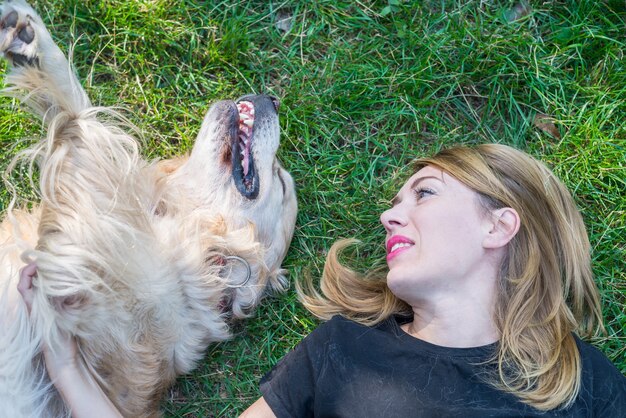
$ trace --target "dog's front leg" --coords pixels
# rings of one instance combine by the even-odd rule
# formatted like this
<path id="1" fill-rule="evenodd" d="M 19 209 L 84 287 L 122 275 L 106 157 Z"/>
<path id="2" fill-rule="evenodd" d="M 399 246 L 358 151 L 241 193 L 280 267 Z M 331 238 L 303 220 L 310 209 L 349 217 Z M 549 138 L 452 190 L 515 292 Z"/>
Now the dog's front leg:
<path id="1" fill-rule="evenodd" d="M 77 114 L 90 106 L 89 100 L 64 54 L 52 39 L 42 20 L 33 9 L 24 0 L 13 0 L 0 3 L 0 51 L 11 65 L 6 77 L 7 91 L 14 96 L 18 97 L 47 123 L 62 111 Z"/>
<path id="2" fill-rule="evenodd" d="M 112 400 L 126 416 L 151 416 L 158 406 L 152 401 L 161 390 L 154 382 L 160 378 L 160 351 L 149 345 L 143 328 L 136 326 L 138 316 L 152 318 L 151 308 L 159 303 L 150 301 L 150 286 L 143 286 L 146 277 L 158 284 L 166 269 L 148 222 L 155 179 L 143 170 L 145 163 L 140 157 L 138 143 L 128 132 L 120 117 L 109 109 L 92 107 L 63 53 L 53 42 L 40 17 L 23 0 L 12 0 L 0 4 L 0 51 L 10 63 L 7 79 L 8 91 L 19 97 L 47 123 L 48 131 L 45 139 L 34 145 L 32 154 L 38 163 L 41 204 L 38 214 L 37 246 L 31 253 L 38 266 L 35 297 L 29 325 L 39 340 L 53 347 L 61 329 L 77 337 L 81 357 L 98 379 Z M 22 370 L 32 368 L 31 356 L 21 356 Z M 0 369 L 0 396 L 4 384 Z M 39 404 L 39 398 L 31 396 L 32 403 Z M 12 343 L 9 348 L 19 350 L 20 346 Z M 0 397 L 2 403 L 10 397 Z M 41 416 L 25 413 L 21 416 Z"/>

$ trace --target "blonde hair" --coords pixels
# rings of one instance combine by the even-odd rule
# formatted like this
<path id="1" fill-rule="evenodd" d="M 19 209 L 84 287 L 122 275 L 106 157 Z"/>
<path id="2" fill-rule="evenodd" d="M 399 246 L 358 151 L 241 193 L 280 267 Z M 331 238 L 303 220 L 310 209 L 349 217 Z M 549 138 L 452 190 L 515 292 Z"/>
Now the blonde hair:
<path id="1" fill-rule="evenodd" d="M 571 405 L 579 392 L 582 364 L 572 331 L 587 337 L 603 329 L 599 296 L 591 271 L 590 246 L 583 220 L 569 191 L 545 165 L 524 153 L 504 145 L 486 144 L 473 147 L 456 147 L 444 150 L 432 157 L 417 160 L 416 171 L 428 165 L 440 168 L 478 193 L 481 204 L 488 210 L 504 207 L 514 208 L 520 216 L 520 230 L 509 244 L 500 271 L 500 286 L 495 308 L 494 321 L 500 333 L 498 349 L 493 359 L 497 366 L 497 373 L 489 382 L 498 388 L 515 395 L 523 402 L 541 410 L 548 410 Z M 319 318 L 326 320 L 337 314 L 367 325 L 379 323 L 394 314 L 413 313 L 408 305 L 394 296 L 385 284 L 386 269 L 360 274 L 343 265 L 339 260 L 340 252 L 356 241 L 343 240 L 334 244 L 328 255 L 320 284 L 322 295 L 317 291 L 309 278 L 297 284 L 298 294 L 305 307 Z"/>

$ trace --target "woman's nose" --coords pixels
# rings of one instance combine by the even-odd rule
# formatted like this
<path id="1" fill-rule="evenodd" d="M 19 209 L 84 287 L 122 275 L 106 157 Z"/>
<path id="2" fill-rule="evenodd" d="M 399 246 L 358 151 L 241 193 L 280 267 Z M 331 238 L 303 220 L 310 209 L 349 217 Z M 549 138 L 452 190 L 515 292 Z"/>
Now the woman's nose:
<path id="1" fill-rule="evenodd" d="M 402 226 L 405 224 L 399 207 L 396 205 L 385 211 L 380 215 L 380 220 L 385 229 L 389 231 L 395 226 Z"/>

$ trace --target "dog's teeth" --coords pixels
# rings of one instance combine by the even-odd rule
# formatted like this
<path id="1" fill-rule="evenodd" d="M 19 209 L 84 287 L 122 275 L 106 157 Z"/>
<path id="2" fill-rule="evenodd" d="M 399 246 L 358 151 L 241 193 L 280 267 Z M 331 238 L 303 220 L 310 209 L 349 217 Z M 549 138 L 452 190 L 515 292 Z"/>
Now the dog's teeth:
<path id="1" fill-rule="evenodd" d="M 249 118 L 242 121 L 247 127 L 251 128 L 253 125 L 254 124 L 254 120 L 250 118 Z"/>
<path id="2" fill-rule="evenodd" d="M 251 131 L 250 127 L 244 124 L 240 126 L 240 130 L 246 135 L 249 136 L 251 132 Z"/>

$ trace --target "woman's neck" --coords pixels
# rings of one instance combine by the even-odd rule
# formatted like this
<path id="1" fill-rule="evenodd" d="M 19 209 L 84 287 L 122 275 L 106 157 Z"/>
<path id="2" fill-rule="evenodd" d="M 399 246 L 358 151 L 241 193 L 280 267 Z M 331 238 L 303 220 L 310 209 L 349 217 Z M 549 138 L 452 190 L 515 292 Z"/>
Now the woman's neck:
<path id="1" fill-rule="evenodd" d="M 413 321 L 402 326 L 403 330 L 412 336 L 436 345 L 449 347 L 464 348 L 481 346 L 493 343 L 499 339 L 499 333 L 493 319 L 493 308 L 496 302 L 492 299 L 495 295 L 487 293 L 474 294 L 470 292 L 461 298 L 450 297 L 413 304 Z"/>

